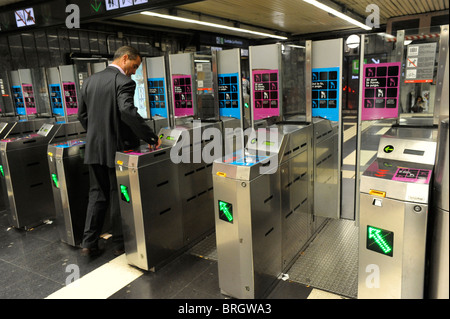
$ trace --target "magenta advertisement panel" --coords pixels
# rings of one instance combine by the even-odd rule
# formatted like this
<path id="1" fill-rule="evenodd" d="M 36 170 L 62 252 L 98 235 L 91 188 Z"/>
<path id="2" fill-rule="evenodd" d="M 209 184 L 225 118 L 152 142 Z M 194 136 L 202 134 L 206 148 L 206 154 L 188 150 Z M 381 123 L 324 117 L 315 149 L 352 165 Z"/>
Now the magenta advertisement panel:
<path id="1" fill-rule="evenodd" d="M 174 117 L 192 116 L 194 115 L 193 100 L 192 84 L 192 80 L 191 75 L 173 75 L 173 90 L 174 112 Z"/>
<path id="2" fill-rule="evenodd" d="M 253 84 L 253 116 L 254 120 L 257 120 L 274 116 L 279 116 L 279 82 L 278 69 L 273 70 L 252 70 Z"/>
<path id="3" fill-rule="evenodd" d="M 394 118 L 398 117 L 399 87 L 401 65 L 400 61 L 391 63 L 365 64 L 364 66 L 363 83 L 363 103 L 361 113 L 361 120 L 374 120 L 379 119 Z"/>

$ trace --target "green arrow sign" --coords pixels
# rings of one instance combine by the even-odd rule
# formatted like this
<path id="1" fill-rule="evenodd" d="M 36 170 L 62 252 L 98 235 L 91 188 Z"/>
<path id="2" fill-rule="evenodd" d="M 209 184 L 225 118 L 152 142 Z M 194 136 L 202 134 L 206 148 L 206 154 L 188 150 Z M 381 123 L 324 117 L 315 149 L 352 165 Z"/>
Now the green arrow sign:
<path id="1" fill-rule="evenodd" d="M 59 188 L 59 184 L 58 179 L 56 174 L 52 173 L 52 175 L 51 173 L 52 179 L 56 188 Z"/>
<path id="2" fill-rule="evenodd" d="M 371 226 L 368 226 L 367 229 L 368 238 L 366 247 L 371 250 L 387 255 L 392 256 L 393 250 L 393 232 L 392 232 Z"/>
<path id="3" fill-rule="evenodd" d="M 384 147 L 384 152 L 387 153 L 391 153 L 394 149 L 395 148 L 391 145 L 388 145 Z"/>
<path id="4" fill-rule="evenodd" d="M 223 201 L 219 201 L 219 218 L 221 219 L 232 223 L 233 219 L 232 206 L 231 204 Z"/>
<path id="5" fill-rule="evenodd" d="M 128 192 L 128 188 L 124 185 L 120 185 L 120 190 L 122 195 L 122 199 L 124 199 L 128 204 L 130 201 L 130 197 Z"/>
<path id="6" fill-rule="evenodd" d="M 97 0 L 95 0 L 95 5 L 91 4 L 93 3 L 90 4 L 93 9 L 97 12 L 98 12 L 102 3 L 101 0 L 99 4 L 97 4 Z"/>

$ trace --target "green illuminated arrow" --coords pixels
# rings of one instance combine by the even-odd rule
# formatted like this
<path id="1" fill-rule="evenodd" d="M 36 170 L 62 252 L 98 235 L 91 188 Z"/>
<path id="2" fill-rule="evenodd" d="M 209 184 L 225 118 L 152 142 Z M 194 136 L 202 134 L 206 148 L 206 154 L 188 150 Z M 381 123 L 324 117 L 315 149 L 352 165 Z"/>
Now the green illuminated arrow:
<path id="1" fill-rule="evenodd" d="M 388 253 L 393 249 L 389 245 L 380 234 L 381 232 L 381 230 L 373 227 L 368 227 L 369 236 L 368 234 L 369 239 L 371 238 L 375 239 L 374 240 L 377 244 L 383 251 L 386 255 Z"/>
<path id="2" fill-rule="evenodd" d="M 56 188 L 59 188 L 59 184 L 58 179 L 56 174 L 52 173 L 52 175 L 51 173 L 52 179 L 54 183 Z"/>
<path id="3" fill-rule="evenodd" d="M 101 5 L 102 4 L 100 0 L 100 2 L 101 3 L 97 4 L 97 0 L 95 0 L 95 7 L 91 2 L 91 7 L 97 12 L 98 12 Z"/>
<path id="4" fill-rule="evenodd" d="M 120 185 L 120 190 L 126 201 L 126 202 L 130 202 L 130 198 L 128 192 L 128 188 L 126 186 L 122 185 Z"/>
<path id="5" fill-rule="evenodd" d="M 224 213 L 227 218 L 230 222 L 233 220 L 233 217 L 228 208 L 228 204 L 222 201 L 219 202 L 219 207 L 220 211 Z"/>
<path id="6" fill-rule="evenodd" d="M 384 152 L 389 153 L 393 151 L 394 150 L 393 146 L 389 145 L 384 148 Z"/>

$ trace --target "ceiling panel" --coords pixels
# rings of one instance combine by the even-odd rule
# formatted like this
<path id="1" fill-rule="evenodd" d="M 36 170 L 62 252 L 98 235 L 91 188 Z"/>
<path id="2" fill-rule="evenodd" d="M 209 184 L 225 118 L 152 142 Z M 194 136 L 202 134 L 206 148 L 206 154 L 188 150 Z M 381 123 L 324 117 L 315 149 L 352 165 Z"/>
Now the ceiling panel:
<path id="1" fill-rule="evenodd" d="M 241 23 L 241 27 L 252 26 L 264 28 L 268 30 L 284 32 L 293 35 L 354 29 L 355 26 L 343 20 L 300 0 L 205 0 L 175 7 L 181 12 L 196 12 L 198 19 L 207 20 L 207 17 L 217 17 Z M 354 13 L 359 20 L 364 23 L 366 18 L 370 13 L 365 11 L 367 6 L 373 4 L 378 5 L 380 16 L 380 24 L 385 24 L 390 18 L 445 10 L 449 10 L 449 0 L 340 0 L 334 2 L 349 10 L 349 14 Z M 142 17 L 142 15 L 130 15 L 119 19 L 133 22 L 133 21 L 145 24 L 171 26 L 175 28 L 180 28 L 218 32 L 217 29 L 206 28 L 182 23 L 167 22 L 162 19 L 151 17 Z M 220 31 L 225 34 L 239 35 L 234 32 Z M 259 38 L 254 36 L 246 36 L 250 38 Z"/>

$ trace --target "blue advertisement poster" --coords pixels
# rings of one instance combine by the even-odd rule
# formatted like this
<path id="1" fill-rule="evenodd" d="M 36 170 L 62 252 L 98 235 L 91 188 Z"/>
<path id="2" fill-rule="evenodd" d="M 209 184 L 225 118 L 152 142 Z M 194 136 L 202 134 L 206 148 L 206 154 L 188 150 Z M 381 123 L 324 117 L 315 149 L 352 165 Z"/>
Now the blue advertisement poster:
<path id="1" fill-rule="evenodd" d="M 166 96 L 165 83 L 164 78 L 148 78 L 148 92 L 150 108 L 151 116 L 153 117 L 157 115 L 162 117 L 167 118 L 167 105 Z"/>
<path id="2" fill-rule="evenodd" d="M 312 69 L 312 117 L 322 117 L 332 121 L 340 121 L 339 89 L 340 73 L 339 67 L 332 68 L 320 68 Z"/>
<path id="3" fill-rule="evenodd" d="M 219 74 L 218 77 L 219 104 L 220 116 L 229 117 L 240 119 L 241 117 L 241 112 L 239 96 L 240 96 L 239 91 L 239 73 L 232 73 L 230 74 Z"/>

